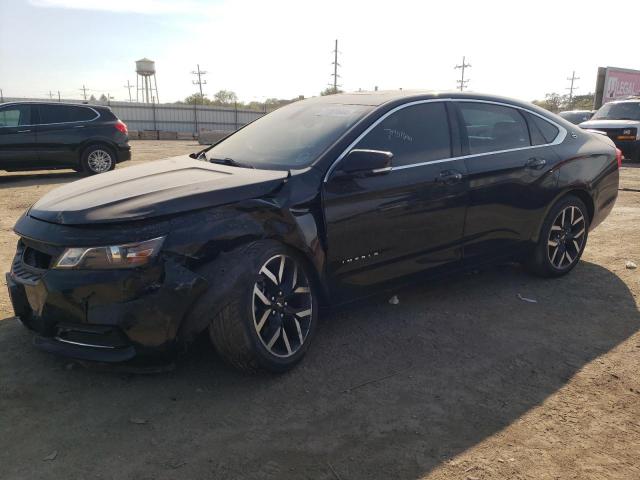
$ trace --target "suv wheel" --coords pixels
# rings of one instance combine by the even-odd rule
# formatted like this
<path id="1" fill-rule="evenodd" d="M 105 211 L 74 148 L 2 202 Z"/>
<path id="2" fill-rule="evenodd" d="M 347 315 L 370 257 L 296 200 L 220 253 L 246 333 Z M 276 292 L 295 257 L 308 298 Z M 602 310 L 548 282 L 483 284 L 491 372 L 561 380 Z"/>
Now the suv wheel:
<path id="1" fill-rule="evenodd" d="M 588 211 L 584 203 L 577 197 L 570 195 L 559 200 L 552 208 L 546 218 L 537 244 L 526 264 L 529 270 L 538 275 L 545 277 L 558 277 L 566 274 L 573 269 L 578 262 L 585 248 L 588 236 L 589 222 Z"/>
<path id="2" fill-rule="evenodd" d="M 91 175 L 102 173 L 115 169 L 116 159 L 114 152 L 110 148 L 100 145 L 92 145 L 85 149 L 82 155 L 81 162 L 82 169 L 84 173 Z"/>
<path id="3" fill-rule="evenodd" d="M 283 372 L 293 367 L 305 354 L 313 336 L 318 318 L 318 304 L 311 278 L 305 264 L 295 252 L 275 241 L 260 241 L 241 248 L 237 257 L 243 263 L 236 278 L 224 280 L 234 283 L 224 305 L 210 322 L 209 329 L 210 338 L 217 351 L 227 362 L 240 369 L 247 371 L 266 370 L 274 372 Z"/>

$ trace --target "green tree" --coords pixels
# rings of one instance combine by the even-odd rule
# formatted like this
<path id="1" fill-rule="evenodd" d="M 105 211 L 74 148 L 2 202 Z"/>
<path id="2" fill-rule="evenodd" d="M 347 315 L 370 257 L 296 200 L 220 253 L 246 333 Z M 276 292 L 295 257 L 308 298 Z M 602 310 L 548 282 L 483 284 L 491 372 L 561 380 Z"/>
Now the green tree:
<path id="1" fill-rule="evenodd" d="M 236 103 L 238 99 L 236 93 L 232 91 L 226 90 L 219 90 L 214 96 L 214 103 L 222 105 L 228 105 Z"/>
<path id="2" fill-rule="evenodd" d="M 184 102 L 178 102 L 180 103 L 184 103 L 192 105 L 194 104 L 203 105 L 208 105 L 212 103 L 209 99 L 203 96 L 199 93 L 195 93 L 185 98 Z"/>
<path id="3" fill-rule="evenodd" d="M 343 93 L 343 91 L 337 88 L 331 86 L 320 92 L 321 96 L 332 95 L 332 94 Z"/>

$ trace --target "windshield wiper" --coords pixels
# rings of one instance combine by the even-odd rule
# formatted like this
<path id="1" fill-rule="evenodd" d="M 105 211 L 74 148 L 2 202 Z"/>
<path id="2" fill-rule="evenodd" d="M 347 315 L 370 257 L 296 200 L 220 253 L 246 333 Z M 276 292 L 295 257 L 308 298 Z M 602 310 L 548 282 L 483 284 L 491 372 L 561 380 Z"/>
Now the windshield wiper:
<path id="1" fill-rule="evenodd" d="M 236 167 L 245 168 L 249 168 L 254 169 L 255 167 L 254 166 L 239 162 L 231 158 L 227 157 L 221 159 L 217 158 L 211 158 L 207 160 L 211 163 L 214 163 L 226 165 Z"/>

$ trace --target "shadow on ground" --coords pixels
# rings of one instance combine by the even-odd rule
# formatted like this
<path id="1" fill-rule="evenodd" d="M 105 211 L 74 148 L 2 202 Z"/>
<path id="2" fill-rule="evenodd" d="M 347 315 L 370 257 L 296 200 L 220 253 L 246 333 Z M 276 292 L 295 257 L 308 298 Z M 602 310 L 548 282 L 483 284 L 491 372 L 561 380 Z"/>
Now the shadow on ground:
<path id="1" fill-rule="evenodd" d="M 14 187 L 27 187 L 37 185 L 51 185 L 67 183 L 83 178 L 83 176 L 77 172 L 69 170 L 64 171 L 46 172 L 39 172 L 35 173 L 31 172 L 17 173 L 12 173 L 4 175 L 0 175 L 0 188 L 9 186 Z"/>
<path id="2" fill-rule="evenodd" d="M 325 315 L 308 357 L 293 372 L 282 376 L 242 376 L 224 366 L 208 349 L 201 346 L 179 361 L 174 372 L 149 376 L 134 376 L 67 366 L 69 362 L 33 350 L 29 335 L 14 320 L 0 321 L 0 338 L 2 343 L 0 417 L 3 433 L 0 461 L 6 478 L 231 478 L 420 478 L 440 464 L 498 432 L 564 386 L 584 365 L 618 345 L 638 329 L 640 317 L 632 294 L 616 275 L 598 265 L 582 262 L 570 276 L 555 280 L 534 279 L 513 266 L 501 266 L 484 272 L 432 284 L 415 286 L 398 292 L 400 304 L 390 306 L 386 297 L 364 302 L 349 309 Z M 55 461 L 41 461 L 53 451 L 58 451 Z M 517 294 L 538 300 L 531 304 L 518 299 Z"/>

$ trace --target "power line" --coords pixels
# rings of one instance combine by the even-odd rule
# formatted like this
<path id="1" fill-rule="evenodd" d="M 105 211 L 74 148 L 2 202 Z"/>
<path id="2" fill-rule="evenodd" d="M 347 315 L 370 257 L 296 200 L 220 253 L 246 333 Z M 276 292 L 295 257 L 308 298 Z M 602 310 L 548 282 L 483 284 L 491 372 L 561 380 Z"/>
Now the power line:
<path id="1" fill-rule="evenodd" d="M 206 80 L 202 79 L 202 76 L 206 75 L 209 72 L 205 71 L 201 71 L 198 63 L 197 65 L 197 70 L 191 72 L 192 74 L 197 76 L 197 80 L 193 80 L 192 83 L 199 86 L 199 89 L 201 101 L 203 104 L 204 96 L 202 86 L 207 84 Z"/>
<path id="2" fill-rule="evenodd" d="M 460 80 L 457 80 L 459 90 L 462 92 L 467 86 L 469 79 L 465 79 L 465 69 L 471 67 L 471 65 L 465 62 L 466 58 L 467 57 L 463 56 L 462 63 L 461 65 L 457 65 L 453 68 L 456 69 L 461 69 L 461 76 Z"/>
<path id="3" fill-rule="evenodd" d="M 566 90 L 569 90 L 569 107 L 573 106 L 572 105 L 573 97 L 573 93 L 576 88 L 577 90 L 577 88 L 574 84 L 575 80 L 579 80 L 581 78 L 575 76 L 575 71 L 572 72 L 572 77 L 566 79 L 572 83 L 570 83 L 570 87 L 567 87 Z"/>
<path id="4" fill-rule="evenodd" d="M 338 79 L 340 76 L 338 73 L 338 69 L 341 65 L 338 62 L 338 41 L 336 38 L 335 43 L 335 47 L 333 51 L 334 55 L 334 60 L 332 63 L 333 67 L 333 72 L 330 77 L 333 77 L 333 83 L 328 85 L 333 87 L 333 93 L 337 93 L 338 89 L 341 85 L 338 84 Z"/>

